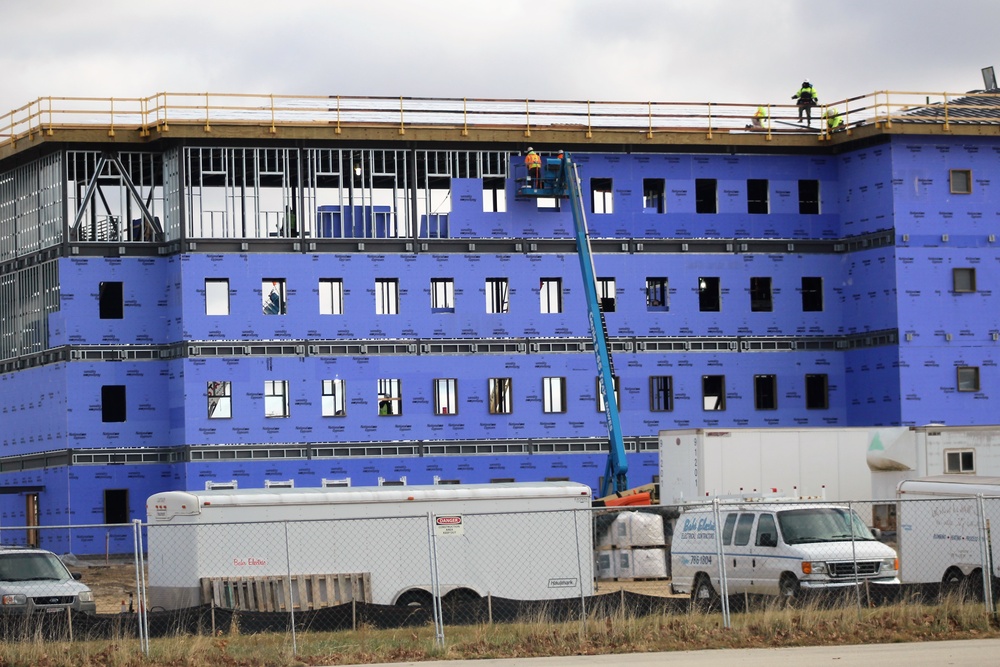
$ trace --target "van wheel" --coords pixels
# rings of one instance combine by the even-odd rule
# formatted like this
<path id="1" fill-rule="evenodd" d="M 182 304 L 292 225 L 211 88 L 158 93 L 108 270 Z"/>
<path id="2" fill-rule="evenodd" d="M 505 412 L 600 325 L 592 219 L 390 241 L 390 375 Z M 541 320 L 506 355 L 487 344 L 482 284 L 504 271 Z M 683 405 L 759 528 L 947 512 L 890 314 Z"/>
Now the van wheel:
<path id="1" fill-rule="evenodd" d="M 693 608 L 702 612 L 707 612 L 715 610 L 718 606 L 719 602 L 719 597 L 712 585 L 707 575 L 701 574 L 696 579 L 691 595 L 691 599 Z"/>
<path id="2" fill-rule="evenodd" d="M 801 590 L 799 581 L 794 575 L 787 573 L 781 577 L 779 584 L 779 593 L 782 599 L 789 603 L 795 600 L 800 594 Z"/>
<path id="3" fill-rule="evenodd" d="M 983 573 L 981 569 L 975 569 L 966 577 L 961 586 L 963 593 L 963 597 L 968 597 L 976 601 L 984 601 Z"/>

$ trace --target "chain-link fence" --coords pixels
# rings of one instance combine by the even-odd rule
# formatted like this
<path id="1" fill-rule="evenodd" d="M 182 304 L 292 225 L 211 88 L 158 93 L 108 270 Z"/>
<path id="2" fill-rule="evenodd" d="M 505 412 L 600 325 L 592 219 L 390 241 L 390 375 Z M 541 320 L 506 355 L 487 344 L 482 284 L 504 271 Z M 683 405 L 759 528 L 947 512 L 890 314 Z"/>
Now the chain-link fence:
<path id="1" fill-rule="evenodd" d="M 994 609 L 992 520 L 1000 515 L 1000 498 L 977 497 L 846 503 L 719 500 L 682 505 L 555 511 L 401 515 L 380 518 L 272 521 L 262 512 L 259 521 L 39 528 L 0 528 L 0 590 L 3 600 L 0 628 L 6 641 L 41 637 L 75 640 L 101 638 L 138 641 L 177 634 L 286 633 L 312 632 L 431 625 L 444 644 L 448 625 L 511 622 L 586 622 L 613 614 L 716 612 L 727 627 L 730 613 L 758 605 L 818 603 L 862 606 L 947 600 Z M 46 555 L 33 545 L 56 552 L 79 580 L 30 559 Z M 80 544 L 73 531 L 87 532 L 94 554 L 69 554 L 59 545 Z"/>

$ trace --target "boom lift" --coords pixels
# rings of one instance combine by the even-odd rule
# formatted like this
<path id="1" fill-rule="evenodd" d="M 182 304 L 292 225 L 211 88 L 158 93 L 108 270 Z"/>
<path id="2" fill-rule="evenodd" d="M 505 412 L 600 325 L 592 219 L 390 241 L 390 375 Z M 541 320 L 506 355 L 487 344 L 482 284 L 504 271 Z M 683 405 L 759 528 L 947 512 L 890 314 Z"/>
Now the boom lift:
<path id="1" fill-rule="evenodd" d="M 540 177 L 534 178 L 529 175 L 519 186 L 518 195 L 539 198 L 548 197 L 566 199 L 570 202 L 588 312 L 592 339 L 598 367 L 599 388 L 603 401 L 609 437 L 609 456 L 600 491 L 601 497 L 628 490 L 627 476 L 628 466 L 620 423 L 618 403 L 614 388 L 614 369 L 607 340 L 608 336 L 603 312 L 600 307 L 581 187 L 577 168 L 570 158 L 560 152 L 559 157 L 542 157 L 542 168 Z"/>

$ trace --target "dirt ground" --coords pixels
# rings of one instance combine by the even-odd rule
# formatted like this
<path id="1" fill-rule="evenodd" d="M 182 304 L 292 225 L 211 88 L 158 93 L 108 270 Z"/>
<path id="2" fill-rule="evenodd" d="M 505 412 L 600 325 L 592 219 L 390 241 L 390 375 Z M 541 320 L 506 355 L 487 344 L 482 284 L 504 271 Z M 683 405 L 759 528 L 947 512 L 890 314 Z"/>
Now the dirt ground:
<path id="1" fill-rule="evenodd" d="M 98 560 L 88 561 L 83 560 L 69 565 L 70 571 L 82 573 L 81 581 L 90 587 L 94 593 L 98 613 L 103 614 L 120 613 L 123 602 L 128 607 L 130 593 L 135 595 L 136 587 L 136 570 L 133 562 L 121 560 Z M 673 597 L 670 591 L 669 579 L 640 581 L 596 581 L 594 593 L 603 594 L 623 590 L 654 596 Z"/>
<path id="2" fill-rule="evenodd" d="M 121 560 L 81 560 L 74 563 L 66 563 L 71 571 L 81 573 L 82 577 L 81 582 L 90 587 L 94 593 L 98 614 L 120 613 L 123 602 L 128 608 L 130 592 L 135 597 L 136 587 L 136 570 L 134 562 Z M 133 600 L 133 611 L 135 603 Z"/>

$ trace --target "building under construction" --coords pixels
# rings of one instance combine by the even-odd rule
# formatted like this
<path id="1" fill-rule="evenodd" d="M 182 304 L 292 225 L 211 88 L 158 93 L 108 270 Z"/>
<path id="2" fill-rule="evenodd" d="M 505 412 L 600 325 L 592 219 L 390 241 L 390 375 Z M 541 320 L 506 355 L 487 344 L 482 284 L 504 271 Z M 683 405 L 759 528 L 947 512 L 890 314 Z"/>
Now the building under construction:
<path id="1" fill-rule="evenodd" d="M 145 516 L 145 498 L 157 491 L 223 485 L 245 487 L 457 483 L 570 479 L 598 488 L 608 454 L 608 439 L 569 208 L 561 198 L 520 197 L 526 150 L 570 153 L 579 170 L 632 485 L 655 482 L 659 431 L 692 428 L 989 424 L 998 421 L 988 404 L 997 372 L 1000 327 L 991 276 L 1000 276 L 1000 94 L 983 91 L 950 95 L 879 92 L 821 108 L 841 120 L 832 130 L 798 127 L 794 106 L 159 94 L 135 100 L 42 98 L 0 118 L 0 526 L 122 524 Z M 60 552 L 103 552 L 103 531 L 44 532 L 41 545 Z M 760 106 L 768 111 L 759 128 L 750 121 Z"/>

